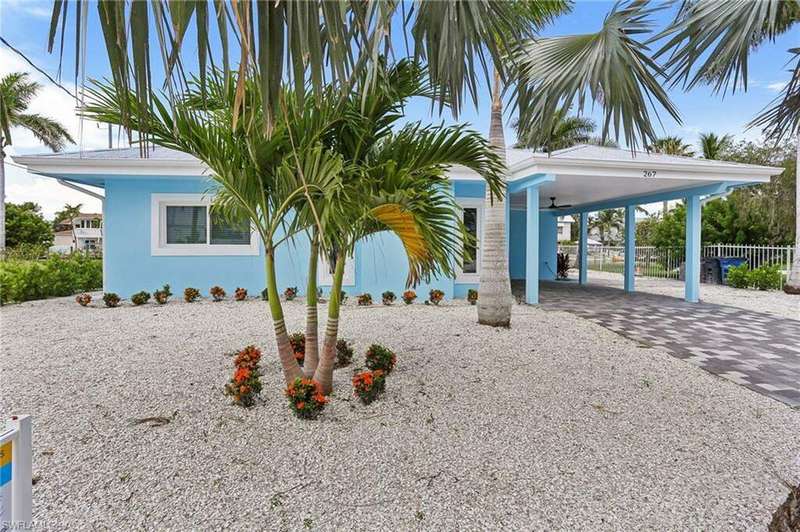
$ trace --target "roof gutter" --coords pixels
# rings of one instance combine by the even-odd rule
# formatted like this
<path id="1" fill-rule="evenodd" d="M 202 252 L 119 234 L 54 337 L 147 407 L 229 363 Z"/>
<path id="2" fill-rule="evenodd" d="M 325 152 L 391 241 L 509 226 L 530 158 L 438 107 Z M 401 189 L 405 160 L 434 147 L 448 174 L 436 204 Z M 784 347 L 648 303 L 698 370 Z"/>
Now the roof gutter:
<path id="1" fill-rule="evenodd" d="M 84 188 L 78 185 L 69 182 L 59 178 L 58 177 L 57 181 L 60 185 L 64 186 L 98 199 L 102 202 L 106 199 L 104 196 Z"/>

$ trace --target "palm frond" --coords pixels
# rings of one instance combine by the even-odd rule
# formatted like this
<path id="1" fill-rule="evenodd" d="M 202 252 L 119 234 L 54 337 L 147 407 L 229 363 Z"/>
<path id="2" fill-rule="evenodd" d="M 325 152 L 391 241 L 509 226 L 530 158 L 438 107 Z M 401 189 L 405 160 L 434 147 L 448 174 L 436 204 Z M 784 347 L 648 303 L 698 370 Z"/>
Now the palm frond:
<path id="1" fill-rule="evenodd" d="M 33 134 L 35 138 L 41 142 L 51 150 L 55 152 L 61 151 L 69 143 L 75 143 L 67 129 L 62 126 L 59 122 L 36 113 L 21 113 L 14 116 L 13 125 L 19 126 L 28 130 Z"/>
<path id="2" fill-rule="evenodd" d="M 786 136 L 800 134 L 800 48 L 794 48 L 790 50 L 794 55 L 795 65 L 792 71 L 791 78 L 777 98 L 764 110 L 748 124 L 748 128 L 753 127 L 761 127 L 766 137 L 772 139 L 777 140 Z"/>
<path id="3" fill-rule="evenodd" d="M 606 139 L 612 131 L 618 141 L 621 132 L 628 146 L 633 149 L 656 138 L 651 117 L 651 110 L 658 116 L 656 103 L 680 123 L 679 113 L 658 80 L 664 72 L 648 55 L 649 48 L 634 38 L 649 31 L 653 9 L 647 8 L 644 2 L 634 1 L 618 6 L 606 17 L 601 31 L 592 34 L 536 39 L 522 42 L 513 53 L 514 74 L 518 84 L 514 95 L 520 112 L 519 122 L 525 131 L 539 131 L 544 137 L 551 128 L 559 110 L 575 105 L 580 116 L 588 101 L 603 107 L 604 117 L 601 136 Z"/>
<path id="4" fill-rule="evenodd" d="M 688 90 L 699 84 L 711 84 L 715 91 L 735 90 L 740 87 L 747 89 L 749 58 L 751 51 L 765 41 L 773 40 L 800 20 L 800 5 L 797 1 L 771 0 L 690 0 L 685 0 L 675 20 L 661 32 L 653 37 L 651 41 L 667 39 L 654 57 L 668 56 L 664 66 L 674 84 L 682 83 Z"/>

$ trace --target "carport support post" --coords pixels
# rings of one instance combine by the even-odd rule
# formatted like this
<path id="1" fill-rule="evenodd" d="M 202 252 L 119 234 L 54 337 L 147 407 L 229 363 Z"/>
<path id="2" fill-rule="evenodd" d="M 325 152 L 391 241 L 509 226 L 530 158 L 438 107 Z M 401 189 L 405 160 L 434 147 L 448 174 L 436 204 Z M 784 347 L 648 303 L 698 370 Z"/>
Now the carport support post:
<path id="1" fill-rule="evenodd" d="M 526 262 L 525 275 L 526 279 L 525 298 L 527 304 L 539 304 L 539 220 L 540 216 L 539 209 L 539 191 L 538 187 L 530 187 L 526 189 Z"/>
<path id="2" fill-rule="evenodd" d="M 694 195 L 686 198 L 686 213 L 685 262 L 685 301 L 695 303 L 699 301 L 700 261 L 701 225 L 701 207 L 699 195 Z"/>
<path id="3" fill-rule="evenodd" d="M 587 283 L 588 271 L 588 213 L 580 212 L 579 241 L 579 284 L 584 285 Z"/>
<path id="4" fill-rule="evenodd" d="M 624 223 L 625 238 L 624 242 L 625 246 L 624 251 L 624 288 L 626 292 L 633 292 L 635 280 L 635 217 L 636 207 L 632 205 L 625 206 L 625 225 Z"/>

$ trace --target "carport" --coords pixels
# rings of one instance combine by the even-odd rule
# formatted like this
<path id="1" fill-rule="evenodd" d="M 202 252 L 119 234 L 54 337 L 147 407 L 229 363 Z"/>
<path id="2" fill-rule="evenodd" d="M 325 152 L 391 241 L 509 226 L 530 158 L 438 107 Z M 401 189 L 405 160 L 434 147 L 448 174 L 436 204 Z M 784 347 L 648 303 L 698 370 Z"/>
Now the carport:
<path id="1" fill-rule="evenodd" d="M 638 205 L 675 200 L 684 200 L 687 209 L 686 232 L 685 300 L 691 302 L 699 302 L 701 231 L 701 208 L 703 200 L 726 195 L 735 188 L 767 182 L 783 170 L 778 168 L 639 152 L 591 145 L 580 145 L 548 154 L 519 150 L 508 150 L 509 171 L 507 211 L 510 269 L 512 278 L 525 278 L 525 302 L 537 305 L 539 298 L 539 280 L 555 280 L 556 274 L 558 216 L 575 215 L 580 224 L 579 253 L 579 284 L 587 284 L 588 213 L 606 209 L 625 208 L 624 239 L 624 289 L 629 293 L 635 291 L 635 212 Z"/>

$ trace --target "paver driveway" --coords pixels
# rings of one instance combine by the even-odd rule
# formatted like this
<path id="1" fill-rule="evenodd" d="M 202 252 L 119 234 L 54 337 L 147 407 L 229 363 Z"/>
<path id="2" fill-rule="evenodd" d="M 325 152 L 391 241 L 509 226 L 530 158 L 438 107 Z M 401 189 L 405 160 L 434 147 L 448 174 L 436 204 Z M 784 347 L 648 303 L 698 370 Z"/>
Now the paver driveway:
<path id="1" fill-rule="evenodd" d="M 688 361 L 718 375 L 797 408 L 800 404 L 800 321 L 783 318 L 737 308 L 706 303 L 691 304 L 673 297 L 643 293 L 628 294 L 620 289 L 591 285 L 583 286 L 570 282 L 541 282 L 540 301 L 544 309 L 568 311 L 601 325 L 624 336 L 649 345 L 663 347 L 677 357 Z"/>

